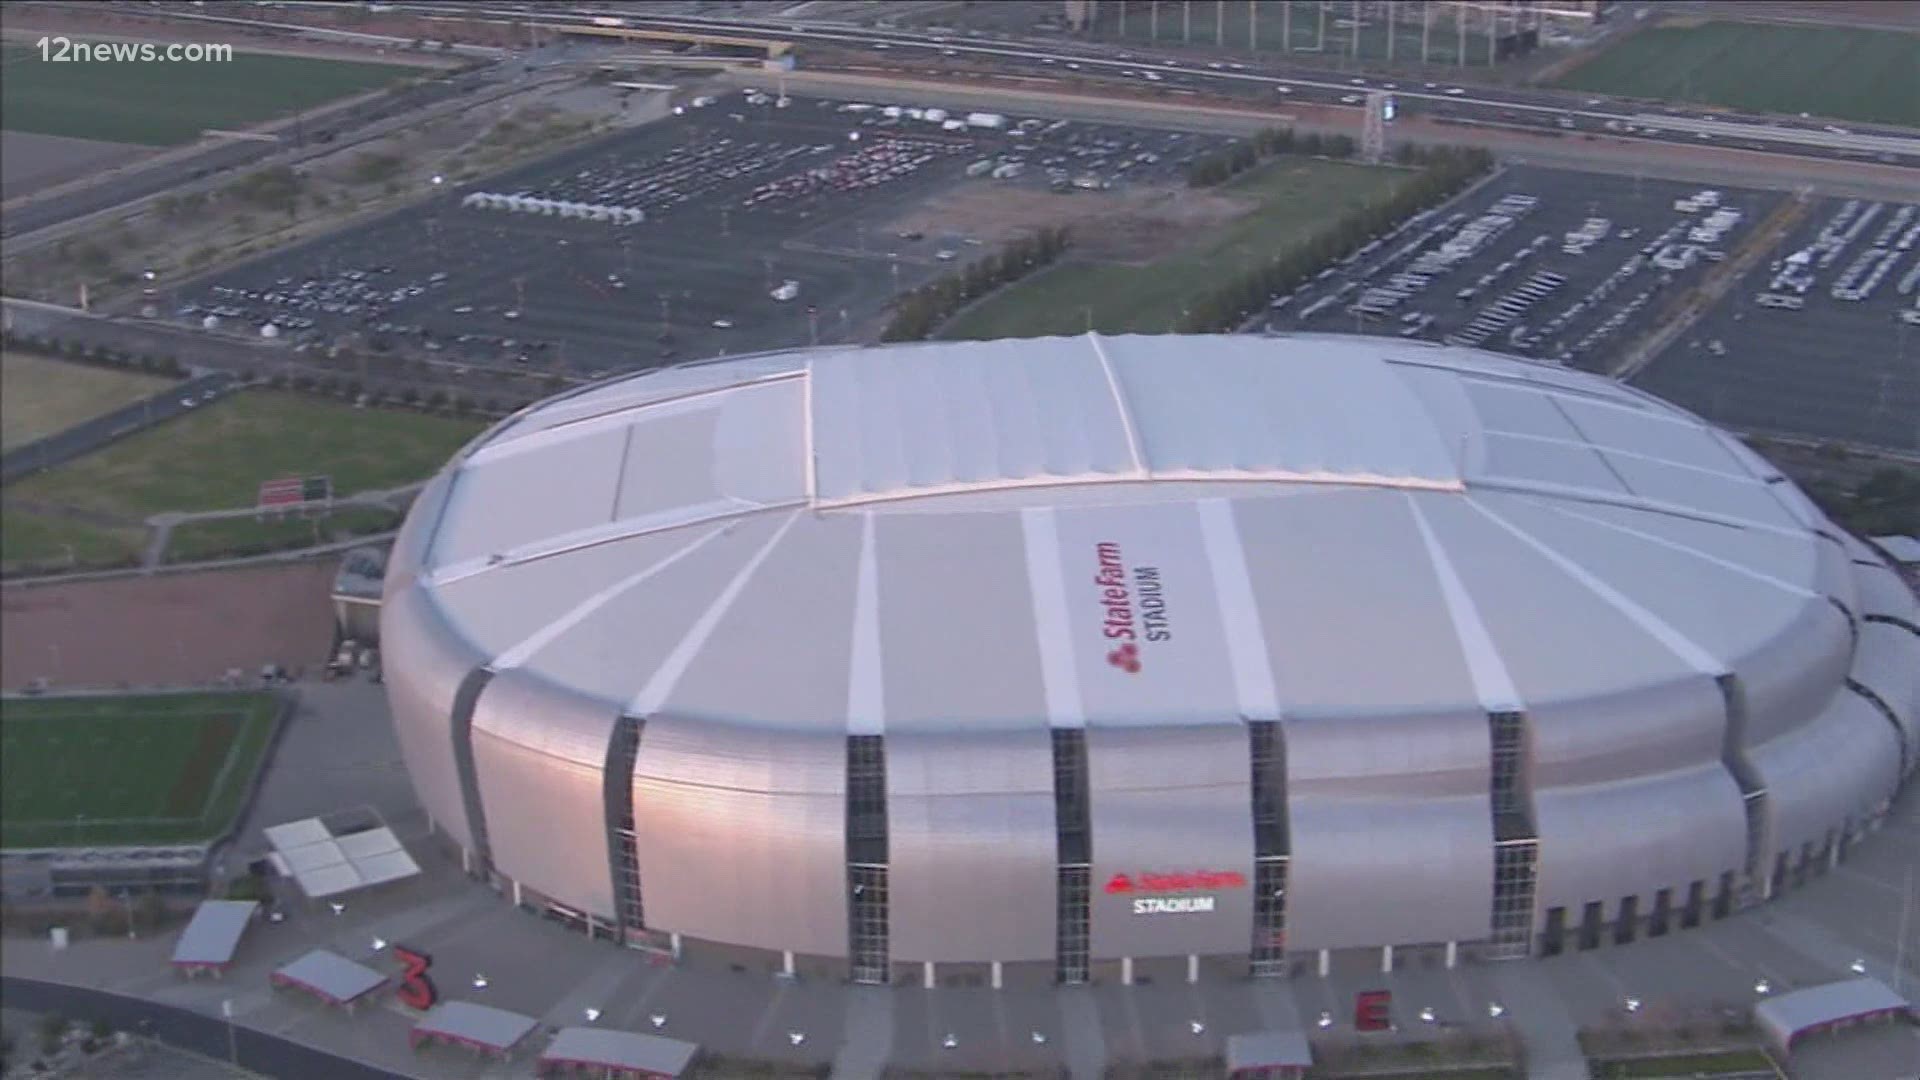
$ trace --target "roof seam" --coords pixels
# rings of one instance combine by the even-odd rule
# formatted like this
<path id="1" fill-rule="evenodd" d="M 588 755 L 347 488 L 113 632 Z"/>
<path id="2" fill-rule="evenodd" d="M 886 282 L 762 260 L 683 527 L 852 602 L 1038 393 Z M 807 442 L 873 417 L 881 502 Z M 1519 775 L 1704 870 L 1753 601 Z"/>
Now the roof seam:
<path id="1" fill-rule="evenodd" d="M 1100 364 L 1115 406 L 1117 417 L 1122 427 L 1136 474 L 1142 477 L 1151 475 L 1144 458 L 1131 410 L 1112 364 L 1097 334 L 1090 332 L 1085 336 Z"/>

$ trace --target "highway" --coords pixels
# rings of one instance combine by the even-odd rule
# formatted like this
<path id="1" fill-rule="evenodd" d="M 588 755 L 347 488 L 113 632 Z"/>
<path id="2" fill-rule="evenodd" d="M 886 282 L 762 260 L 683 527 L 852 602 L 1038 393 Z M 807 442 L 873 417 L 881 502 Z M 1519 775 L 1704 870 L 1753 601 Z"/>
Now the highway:
<path id="1" fill-rule="evenodd" d="M 1002 38 L 751 19 L 638 15 L 630 12 L 540 8 L 535 16 L 545 25 L 586 27 L 617 17 L 628 27 L 706 32 L 754 33 L 790 41 L 868 50 L 904 65 L 944 59 L 984 60 L 1011 71 L 1059 79 L 1064 86 L 1092 76 L 1114 77 L 1170 92 L 1201 89 L 1271 102 L 1362 107 L 1366 92 L 1390 91 L 1401 109 L 1438 118 L 1539 127 L 1552 132 L 1600 134 L 1651 141 L 1729 145 L 1791 156 L 1863 160 L 1920 168 L 1920 134 L 1886 126 L 1837 124 L 1817 119 L 1745 115 L 1728 110 L 1686 109 L 1544 89 L 1457 85 L 1287 68 L 1282 61 L 1201 62 L 1172 51 L 1082 43 L 1029 43 Z M 395 3 L 396 9 L 443 16 L 455 14 L 478 20 L 524 20 L 530 12 L 511 6 L 427 3 Z"/>

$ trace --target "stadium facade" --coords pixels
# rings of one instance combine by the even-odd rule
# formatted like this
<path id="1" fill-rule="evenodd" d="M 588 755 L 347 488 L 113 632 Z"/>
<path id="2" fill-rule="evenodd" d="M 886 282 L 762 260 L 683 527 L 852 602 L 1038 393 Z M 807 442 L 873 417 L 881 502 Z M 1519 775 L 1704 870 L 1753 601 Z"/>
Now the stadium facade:
<path id="1" fill-rule="evenodd" d="M 1915 597 L 1874 548 L 1834 527 L 1798 489 L 1729 434 L 1626 385 L 1484 352 L 1364 337 L 1093 337 L 788 352 L 668 369 L 590 386 L 521 411 L 467 447 L 419 496 L 390 560 L 381 623 L 390 701 L 410 779 L 437 829 L 515 900 L 645 949 L 754 950 L 769 965 L 838 971 L 860 981 L 1135 978 L 1136 968 L 1272 974 L 1349 947 L 1512 958 L 1681 929 L 1758 901 L 1832 862 L 1881 816 L 1920 756 L 1920 633 Z"/>

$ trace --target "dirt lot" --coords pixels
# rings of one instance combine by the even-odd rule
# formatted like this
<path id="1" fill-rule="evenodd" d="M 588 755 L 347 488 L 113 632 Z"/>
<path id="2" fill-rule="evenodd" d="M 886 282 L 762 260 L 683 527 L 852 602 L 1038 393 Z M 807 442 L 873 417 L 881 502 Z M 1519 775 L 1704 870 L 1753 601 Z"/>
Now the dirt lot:
<path id="1" fill-rule="evenodd" d="M 1142 187 L 1120 191 L 1060 193 L 999 183 L 962 185 L 944 194 L 932 204 L 915 208 L 885 227 L 891 232 L 918 231 L 931 235 L 960 234 L 979 239 L 988 249 L 1043 226 L 1064 225 L 1073 231 L 1077 257 L 1111 263 L 1143 264 L 1172 252 L 1218 225 L 1254 208 L 1254 201 L 1208 192 L 1169 186 Z"/>
<path id="2" fill-rule="evenodd" d="M 175 686 L 216 681 L 233 667 L 255 674 L 262 665 L 311 666 L 325 663 L 333 638 L 333 618 L 329 596 L 337 561 L 324 559 L 291 564 L 31 587 L 12 587 L 0 592 L 0 686 L 13 691 L 42 676 L 61 686 Z"/>
<path id="3" fill-rule="evenodd" d="M 121 164 L 152 149 L 134 145 L 14 131 L 0 132 L 0 199 L 10 199 L 59 184 L 88 173 L 98 172 Z"/>

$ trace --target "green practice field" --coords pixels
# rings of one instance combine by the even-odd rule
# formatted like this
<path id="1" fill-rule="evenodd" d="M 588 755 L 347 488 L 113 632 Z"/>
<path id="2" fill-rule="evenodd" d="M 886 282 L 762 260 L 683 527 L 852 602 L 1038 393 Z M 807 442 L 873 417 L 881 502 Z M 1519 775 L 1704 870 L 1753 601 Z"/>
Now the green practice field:
<path id="1" fill-rule="evenodd" d="M 1562 88 L 1651 99 L 1719 105 L 1766 112 L 1920 126 L 1920 35 L 1893 31 L 1718 22 L 1697 25 L 1665 25 L 1630 34 L 1557 81 Z"/>
<path id="2" fill-rule="evenodd" d="M 268 747 L 279 704 L 273 696 L 254 692 L 113 697 L 10 699 L 0 709 L 0 847 L 17 848 L 188 843 L 216 838 L 230 826 Z"/>
<path id="3" fill-rule="evenodd" d="M 146 518 L 157 513 L 252 507 L 260 481 L 299 475 L 331 475 L 336 496 L 397 487 L 428 478 L 485 426 L 483 422 L 388 410 L 363 409 L 279 392 L 251 390 L 228 396 L 68 464 L 7 485 L 0 523 L 0 548 L 8 565 L 64 563 L 68 544 L 81 564 L 103 556 L 118 560 L 138 553 Z M 257 526 L 264 536 L 272 530 L 247 518 L 241 524 L 189 530 L 181 543 L 198 554 L 208 537 L 233 538 Z"/>
<path id="4" fill-rule="evenodd" d="M 191 142 L 207 128 L 233 130 L 304 110 L 335 99 L 379 88 L 417 71 L 405 66 L 238 52 L 224 62 L 57 62 L 42 59 L 39 48 L 11 46 L 0 51 L 0 127 L 10 130 L 124 143 L 160 146 Z"/>
<path id="5" fill-rule="evenodd" d="M 0 443 L 6 451 L 139 401 L 164 389 L 175 380 L 146 374 L 101 368 L 14 352 L 0 353 Z"/>
<path id="6" fill-rule="evenodd" d="M 1283 156 L 1216 190 L 1247 199 L 1253 208 L 1188 245 L 1146 265 L 1081 262 L 1073 259 L 992 295 L 942 328 L 939 337 L 950 339 L 984 339 L 1079 334 L 1085 332 L 1090 308 L 1092 327 L 1103 333 L 1168 333 L 1190 297 L 1210 289 L 1221 278 L 1279 254 L 1351 210 L 1390 195 L 1398 183 L 1416 174 L 1405 169 Z"/>

